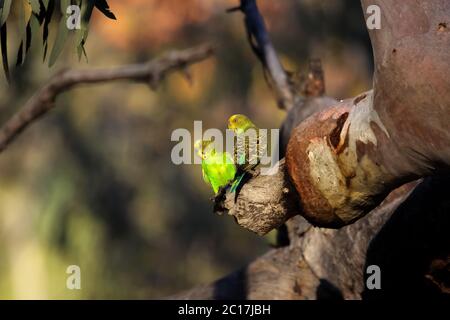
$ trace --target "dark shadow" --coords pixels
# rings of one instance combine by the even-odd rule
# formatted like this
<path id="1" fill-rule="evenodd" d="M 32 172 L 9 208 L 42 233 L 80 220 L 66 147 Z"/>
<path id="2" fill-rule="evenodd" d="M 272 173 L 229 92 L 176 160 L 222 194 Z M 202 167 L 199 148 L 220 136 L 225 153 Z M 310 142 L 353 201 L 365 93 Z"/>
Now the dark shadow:
<path id="1" fill-rule="evenodd" d="M 369 265 L 378 265 L 381 270 L 381 290 L 365 290 L 362 295 L 364 299 L 415 298 L 413 299 L 450 297 L 450 199 L 449 194 L 450 176 L 429 178 L 419 185 L 409 197 L 396 211 L 373 240 L 368 249 L 365 271 Z"/>
<path id="2" fill-rule="evenodd" d="M 331 283 L 325 279 L 320 279 L 320 281 L 319 285 L 316 290 L 317 301 L 318 300 L 344 300 L 344 298 L 340 290 L 335 286 Z"/>
<path id="3" fill-rule="evenodd" d="M 289 234 L 288 229 L 286 224 L 284 224 L 277 229 L 277 242 L 276 246 L 277 248 L 289 246 L 290 244 Z"/>
<path id="4" fill-rule="evenodd" d="M 216 300 L 247 300 L 247 281 L 246 268 L 243 268 L 220 280 L 216 282 L 214 286 L 213 299 Z"/>

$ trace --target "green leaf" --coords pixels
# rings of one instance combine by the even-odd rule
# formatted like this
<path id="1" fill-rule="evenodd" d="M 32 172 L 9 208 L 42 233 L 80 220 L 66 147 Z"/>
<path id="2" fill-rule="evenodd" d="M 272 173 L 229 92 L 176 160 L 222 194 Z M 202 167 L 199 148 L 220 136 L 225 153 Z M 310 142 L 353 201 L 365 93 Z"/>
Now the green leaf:
<path id="1" fill-rule="evenodd" d="M 37 37 L 40 33 L 41 25 L 41 23 L 39 19 L 36 15 L 32 15 L 29 22 L 29 30 L 27 27 L 27 41 L 26 52 L 28 52 L 32 44 L 32 40 L 39 38 Z M 42 50 L 41 46 L 38 46 L 39 50 Z"/>
<path id="2" fill-rule="evenodd" d="M 49 51 L 49 27 L 52 21 L 57 20 L 56 35 L 52 46 L 48 63 L 50 67 L 54 65 L 64 48 L 66 44 L 70 31 L 67 25 L 67 19 L 69 15 L 66 11 L 71 4 L 79 5 L 81 9 L 81 28 L 74 31 L 75 35 L 75 43 L 79 59 L 83 56 L 87 59 L 85 47 L 89 32 L 89 25 L 94 7 L 101 12 L 109 19 L 116 19 L 115 15 L 111 11 L 107 0 L 14 0 L 14 7 L 12 7 L 13 0 L 0 0 L 0 45 L 3 67 L 6 76 L 9 82 L 10 75 L 9 71 L 7 31 L 6 23 L 11 15 L 11 10 L 15 10 L 13 14 L 18 24 L 18 34 L 17 32 L 19 46 L 17 54 L 17 65 L 21 65 L 25 60 L 28 52 L 32 44 L 32 39 L 40 36 L 40 32 L 42 32 L 42 46 L 44 61 Z M 54 14 L 56 8 L 61 13 Z"/>
<path id="3" fill-rule="evenodd" d="M 41 14 L 40 13 L 40 1 L 38 0 L 28 0 L 32 8 L 33 13 L 35 13 L 37 15 Z"/>
<path id="4" fill-rule="evenodd" d="M 19 0 L 20 3 L 19 4 L 17 7 L 18 18 L 19 28 L 19 36 L 21 40 L 24 36 L 26 31 L 25 11 L 24 4 L 23 0 Z"/>
<path id="5" fill-rule="evenodd" d="M 40 2 L 45 6 L 43 7 L 47 10 L 49 6 L 49 2 L 51 1 L 48 0 L 40 0 Z"/>
<path id="6" fill-rule="evenodd" d="M 53 0 L 45 0 L 42 2 L 47 2 L 46 12 L 45 15 L 43 23 L 43 44 L 44 48 L 43 59 L 45 60 L 47 55 L 48 47 L 49 26 L 50 23 L 52 18 L 55 7 L 55 1 Z"/>
<path id="7" fill-rule="evenodd" d="M 66 21 L 63 19 L 61 19 L 58 29 L 58 31 L 53 48 L 52 49 L 49 60 L 49 67 L 52 67 L 55 63 L 57 59 L 62 51 L 66 42 L 69 31 L 69 30 L 66 26 Z"/>
<path id="8" fill-rule="evenodd" d="M 31 40 L 31 31 L 30 20 L 33 15 L 32 8 L 28 0 L 20 0 L 17 7 L 17 11 L 19 27 L 19 35 L 20 43 L 17 55 L 17 59 L 16 66 L 20 66 L 25 61 L 26 55 L 30 46 Z"/>
<path id="9" fill-rule="evenodd" d="M 40 28 L 39 22 L 36 16 L 35 15 L 31 15 L 26 26 L 26 28 L 24 38 L 20 44 L 20 45 L 17 56 L 17 61 L 16 66 L 19 66 L 23 64 L 25 60 L 31 46 L 32 38 L 33 34 L 36 34 L 39 30 L 39 26 Z"/>
<path id="10" fill-rule="evenodd" d="M 4 26 L 3 25 L 6 21 L 9 15 L 11 7 L 12 0 L 4 0 L 4 1 L 1 14 L 0 21 L 0 26 Z"/>
<path id="11" fill-rule="evenodd" d="M 21 18 L 21 22 L 20 31 L 22 32 L 21 36 L 25 34 L 25 30 L 30 18 L 33 14 L 33 12 L 32 8 L 29 3 L 28 0 L 20 0 L 23 2 L 22 3 L 18 5 L 18 11 L 20 20 Z"/>
<path id="12" fill-rule="evenodd" d="M 67 28 L 66 19 L 66 12 L 67 8 L 70 4 L 70 0 L 61 0 L 61 5 L 60 9 L 63 15 L 62 16 L 58 27 L 58 31 L 52 51 L 50 55 L 49 62 L 49 67 L 52 67 L 61 53 L 63 49 L 67 39 L 69 33 L 69 29 Z"/>
<path id="13" fill-rule="evenodd" d="M 40 25 L 43 23 L 46 15 L 46 10 L 47 10 L 42 0 L 38 0 L 39 8 L 40 9 L 36 12 L 32 7 L 32 11 L 33 15 L 35 15 L 38 20 Z"/>
<path id="14" fill-rule="evenodd" d="M 85 45 L 88 36 L 89 30 L 89 24 L 92 13 L 94 6 L 94 1 L 87 1 L 79 0 L 81 7 L 81 29 L 77 31 L 77 41 L 76 39 L 78 57 L 80 61 L 83 54 L 87 61 L 87 56 L 84 45 Z"/>
<path id="15" fill-rule="evenodd" d="M 32 15 L 30 18 L 30 22 L 29 22 L 31 30 L 31 34 L 34 36 L 38 34 L 40 30 L 40 23 L 38 17 L 36 15 Z"/>
<path id="16" fill-rule="evenodd" d="M 60 10 L 63 16 L 66 16 L 67 12 L 66 14 L 67 8 L 71 5 L 71 1 L 69 0 L 60 0 Z"/>
<path id="17" fill-rule="evenodd" d="M 17 9 L 18 18 L 19 30 L 19 34 L 20 44 L 17 57 L 17 65 L 20 65 L 23 61 L 24 60 L 23 53 L 24 52 L 23 48 L 23 44 L 24 40 L 26 37 L 26 32 L 27 24 L 25 16 L 25 9 L 24 5 L 26 5 L 23 0 L 19 0 L 20 3 L 18 4 Z"/>

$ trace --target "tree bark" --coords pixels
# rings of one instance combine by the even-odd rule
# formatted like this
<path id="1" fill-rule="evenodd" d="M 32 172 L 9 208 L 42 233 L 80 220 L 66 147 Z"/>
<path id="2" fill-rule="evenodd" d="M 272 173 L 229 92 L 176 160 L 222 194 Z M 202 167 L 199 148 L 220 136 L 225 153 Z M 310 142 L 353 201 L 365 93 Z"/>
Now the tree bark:
<path id="1" fill-rule="evenodd" d="M 340 103 L 335 107 L 309 119 L 296 128 L 289 143 L 286 158 L 288 171 L 299 193 L 305 216 L 314 223 L 322 226 L 339 227 L 356 221 L 380 203 L 389 192 L 406 182 L 422 177 L 448 172 L 450 161 L 450 132 L 448 128 L 450 117 L 450 80 L 448 76 L 450 69 L 450 35 L 442 27 L 444 16 L 450 16 L 450 4 L 446 1 L 412 1 L 398 2 L 385 0 L 369 2 L 380 6 L 383 19 L 382 30 L 371 30 L 371 36 L 375 60 L 374 90 Z M 363 7 L 367 6 L 369 1 L 363 1 Z"/>
<path id="2" fill-rule="evenodd" d="M 450 50 L 450 36 L 444 18 L 450 16 L 450 4 L 445 1 L 414 1 L 398 2 L 391 0 L 375 1 L 382 11 L 382 29 L 371 31 L 375 62 L 374 89 L 356 97 L 339 102 L 328 101 L 328 108 L 315 114 L 303 121 L 290 132 L 283 133 L 284 139 L 290 134 L 288 142 L 282 140 L 281 145 L 286 145 L 286 175 L 297 190 L 300 213 L 316 226 L 336 228 L 353 223 L 378 206 L 391 191 L 406 183 L 424 177 L 441 174 L 447 174 L 450 162 L 450 132 L 447 127 L 450 120 Z M 243 207 L 253 212 L 253 200 L 245 193 L 237 197 L 238 209 L 230 212 L 240 211 Z M 295 106 L 289 113 L 287 122 L 299 123 L 295 117 L 301 115 L 296 109 L 306 107 L 304 101 Z M 266 186 L 273 189 L 271 185 L 286 186 L 278 181 L 279 176 L 274 176 L 272 181 L 267 181 Z M 250 220 L 254 213 L 250 212 L 247 216 L 240 212 L 240 221 Z M 277 215 L 273 222 L 272 228 L 279 226 L 282 219 Z M 285 221 L 293 215 L 287 211 Z M 280 194 L 272 189 L 272 195 Z M 271 230 L 267 224 L 263 230 Z M 248 228 L 258 233 L 262 231 Z M 368 4 L 364 0 L 363 8 Z M 398 15 L 406 18 L 397 19 Z"/>
<path id="3" fill-rule="evenodd" d="M 450 223 L 448 194 L 450 154 L 450 77 L 450 34 L 449 30 L 450 2 L 443 0 L 429 1 L 362 0 L 363 10 L 374 4 L 381 8 L 382 29 L 370 31 L 375 61 L 374 89 L 356 97 L 339 102 L 327 97 L 297 98 L 297 103 L 289 112 L 282 128 L 281 153 L 286 153 L 281 172 L 269 177 L 256 176 L 246 184 L 235 198 L 225 195 L 222 210 L 234 216 L 240 225 L 262 235 L 286 221 L 290 242 L 288 246 L 272 250 L 240 270 L 210 285 L 201 286 L 172 297 L 190 299 L 307 299 L 328 298 L 345 299 L 401 297 L 441 297 L 450 294 L 450 238 L 448 234 Z M 377 264 L 382 270 L 382 290 L 368 290 L 365 284 L 366 266 Z M 341 228 L 337 230 L 317 228 L 313 226 Z"/>
<path id="4" fill-rule="evenodd" d="M 450 178 L 432 178 L 407 184 L 391 193 L 378 208 L 352 225 L 336 230 L 312 227 L 303 217 L 297 216 L 288 222 L 290 244 L 285 247 L 273 249 L 247 266 L 209 285 L 203 285 L 170 297 L 171 299 L 335 299 L 408 298 L 439 298 L 450 294 L 449 274 L 450 270 L 450 243 L 448 235 L 450 220 L 448 213 L 450 202 L 446 190 Z M 365 288 L 366 268 L 370 265 L 378 265 L 382 270 L 381 290 L 369 290 Z"/>

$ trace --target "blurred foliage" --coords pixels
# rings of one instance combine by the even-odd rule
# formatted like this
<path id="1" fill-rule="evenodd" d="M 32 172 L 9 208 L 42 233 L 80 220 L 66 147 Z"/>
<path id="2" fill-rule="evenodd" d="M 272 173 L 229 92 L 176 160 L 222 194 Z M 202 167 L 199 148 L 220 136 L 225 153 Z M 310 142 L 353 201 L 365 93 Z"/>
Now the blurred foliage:
<path id="1" fill-rule="evenodd" d="M 52 69 L 42 63 L 40 51 L 31 49 L 23 66 L 12 71 L 11 85 L 0 79 L 0 120 L 4 123 L 58 68 L 109 66 L 146 61 L 168 49 L 189 47 L 208 40 L 218 44 L 217 57 L 190 68 L 194 80 L 191 85 L 181 73 L 170 76 L 157 93 L 151 92 L 147 86 L 127 83 L 80 87 L 59 97 L 56 102 L 57 108 L 22 134 L 0 157 L 0 298 L 158 298 L 200 284 L 210 282 L 242 266 L 269 249 L 268 242 L 238 227 L 230 217 L 220 217 L 212 214 L 211 189 L 202 181 L 200 165 L 176 166 L 170 160 L 172 130 L 179 128 L 193 129 L 193 120 L 202 120 L 204 128 L 225 128 L 227 118 L 234 113 L 246 113 L 261 128 L 278 128 L 285 114 L 277 109 L 265 82 L 261 68 L 248 46 L 240 14 L 225 14 L 225 9 L 237 5 L 237 0 L 109 0 L 109 4 L 118 21 L 106 20 L 100 12 L 93 12 L 90 36 L 86 46 L 90 63 L 79 62 L 72 47 L 67 46 Z M 304 70 L 310 58 L 321 58 L 324 66 L 328 95 L 340 98 L 351 96 L 371 87 L 372 56 L 359 1 L 259 0 L 261 10 L 266 19 L 273 41 L 285 65 L 291 70 Z M 66 290 L 66 267 L 72 264 L 81 266 L 82 290 Z M 11 27 L 9 39 L 13 48 L 20 44 L 19 31 Z"/>
<path id="2" fill-rule="evenodd" d="M 7 79 L 9 79 L 8 42 L 8 25 L 11 19 L 17 20 L 18 34 L 19 37 L 16 64 L 18 66 L 22 65 L 31 46 L 33 40 L 39 36 L 42 40 L 44 59 L 45 61 L 47 55 L 49 34 L 50 30 L 49 26 L 52 25 L 56 35 L 49 59 L 49 66 L 53 65 L 63 49 L 67 39 L 71 32 L 76 34 L 76 44 L 79 60 L 83 54 L 87 58 L 85 47 L 89 29 L 89 25 L 93 10 L 96 8 L 107 17 L 116 20 L 115 15 L 111 12 L 107 0 L 18 0 L 14 1 L 10 0 L 0 0 L 0 46 L 4 71 Z M 69 6 L 76 5 L 80 9 L 79 16 L 79 27 L 69 31 L 67 22 L 73 14 L 77 14 Z M 72 22 L 76 27 L 78 19 L 74 18 Z"/>

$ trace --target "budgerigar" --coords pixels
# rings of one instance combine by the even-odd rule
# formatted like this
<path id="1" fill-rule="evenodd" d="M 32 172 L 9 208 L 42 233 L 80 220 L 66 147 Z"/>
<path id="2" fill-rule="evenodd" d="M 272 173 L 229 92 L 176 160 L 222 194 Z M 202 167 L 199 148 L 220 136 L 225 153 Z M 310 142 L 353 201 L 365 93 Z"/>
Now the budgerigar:
<path id="1" fill-rule="evenodd" d="M 233 130 L 236 136 L 235 138 L 234 155 L 234 160 L 238 169 L 237 177 L 232 187 L 232 192 L 234 192 L 237 188 L 247 172 L 251 172 L 260 162 L 260 157 L 263 153 L 263 147 L 260 142 L 260 137 L 259 128 L 246 116 L 241 114 L 237 114 L 230 117 L 228 121 L 228 129 Z M 255 130 L 252 132 L 248 131 L 250 130 Z"/>
<path id="2" fill-rule="evenodd" d="M 232 157 L 228 152 L 217 152 L 214 147 L 213 142 L 209 140 L 197 140 L 194 146 L 198 154 L 202 159 L 202 172 L 204 181 L 212 186 L 214 193 L 217 194 L 220 188 L 225 186 L 229 183 L 234 180 L 237 170 Z"/>

